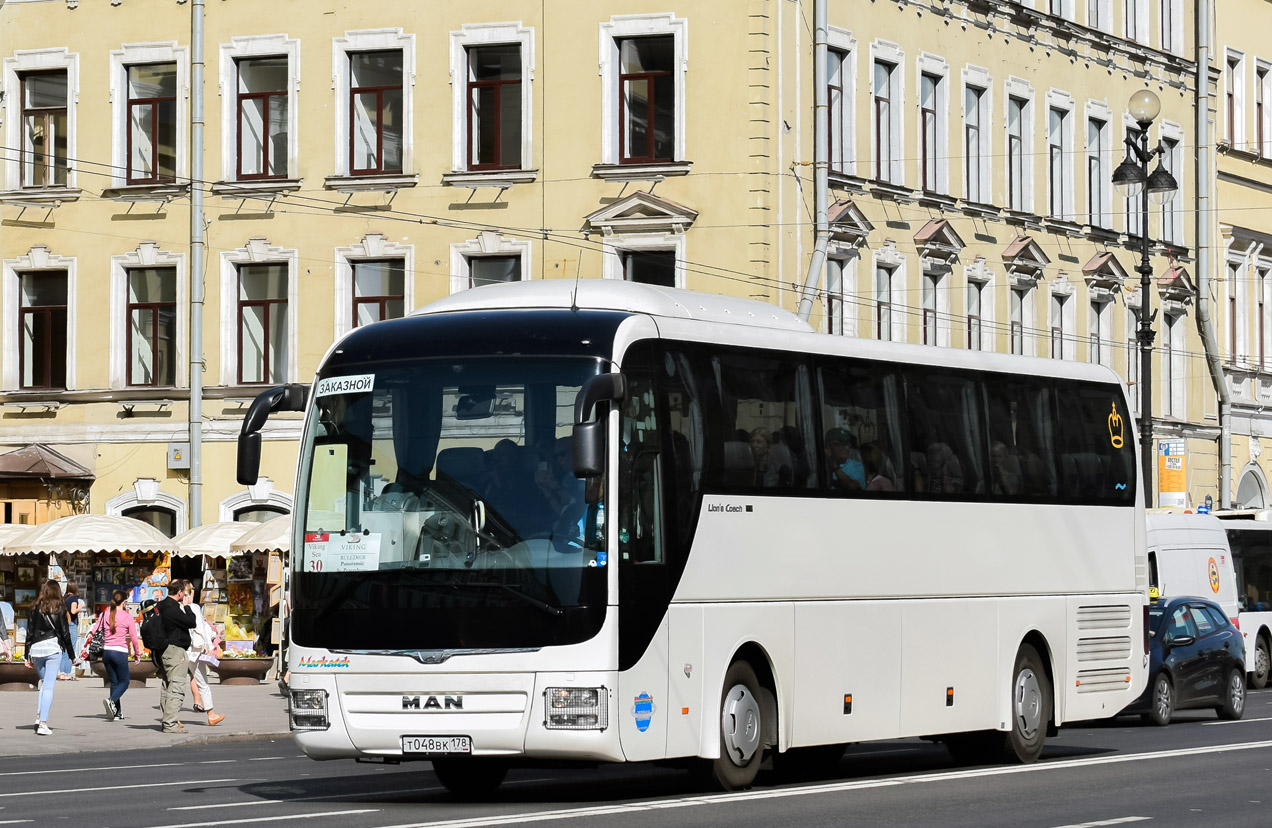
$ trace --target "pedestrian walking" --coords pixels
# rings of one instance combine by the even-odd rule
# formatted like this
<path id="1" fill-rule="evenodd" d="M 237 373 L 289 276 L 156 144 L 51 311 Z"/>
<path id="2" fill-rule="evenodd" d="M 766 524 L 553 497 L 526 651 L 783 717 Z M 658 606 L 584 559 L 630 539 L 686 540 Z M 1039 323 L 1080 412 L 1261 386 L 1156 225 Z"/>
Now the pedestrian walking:
<path id="1" fill-rule="evenodd" d="M 5 661 L 9 660 L 11 653 L 11 649 L 8 636 L 8 631 L 3 610 L 4 609 L 0 608 L 0 659 Z"/>
<path id="2" fill-rule="evenodd" d="M 41 681 L 37 701 L 37 714 L 35 729 L 36 735 L 47 736 L 52 734 L 48 724 L 58 669 L 63 654 L 73 652 L 66 616 L 66 608 L 58 581 L 47 580 L 41 589 L 40 596 L 32 606 L 28 617 L 25 660 L 26 666 L 35 668 Z"/>
<path id="3" fill-rule="evenodd" d="M 90 641 L 95 630 L 100 627 L 105 631 L 104 646 L 101 656 L 110 684 L 110 693 L 103 701 L 108 721 L 124 720 L 121 699 L 130 684 L 129 653 L 131 648 L 134 662 L 141 662 L 142 648 L 139 629 L 131 614 L 123 606 L 128 596 L 123 590 L 114 590 L 110 607 L 101 613 L 88 636 Z M 89 654 L 85 652 L 81 654 L 81 660 L 87 660 Z"/>
<path id="4" fill-rule="evenodd" d="M 194 613 L 197 623 L 196 627 L 190 631 L 191 647 L 187 652 L 194 712 L 206 713 L 208 726 L 216 726 L 225 719 L 225 714 L 216 714 L 211 689 L 208 680 L 208 668 L 211 661 L 219 657 L 221 640 L 215 628 L 204 618 L 201 608 L 193 602 L 193 590 L 188 590 L 185 597 L 186 606 Z"/>
<path id="5" fill-rule="evenodd" d="M 170 583 L 168 596 L 158 604 L 158 612 L 163 625 L 164 643 L 161 659 L 163 670 L 163 680 L 161 694 L 162 732 L 167 733 L 184 733 L 188 732 L 180 720 L 180 712 L 184 701 L 188 672 L 187 650 L 191 647 L 191 630 L 197 626 L 197 621 L 189 607 L 185 605 L 186 594 L 190 589 L 190 581 L 179 579 Z"/>
<path id="6" fill-rule="evenodd" d="M 79 646 L 78 635 L 78 627 L 79 615 L 83 607 L 77 592 L 77 587 L 75 583 L 71 582 L 67 584 L 64 600 L 66 608 L 68 628 L 72 646 L 71 654 L 63 656 L 60 664 L 58 680 L 76 680 L 74 672 L 74 665 Z"/>

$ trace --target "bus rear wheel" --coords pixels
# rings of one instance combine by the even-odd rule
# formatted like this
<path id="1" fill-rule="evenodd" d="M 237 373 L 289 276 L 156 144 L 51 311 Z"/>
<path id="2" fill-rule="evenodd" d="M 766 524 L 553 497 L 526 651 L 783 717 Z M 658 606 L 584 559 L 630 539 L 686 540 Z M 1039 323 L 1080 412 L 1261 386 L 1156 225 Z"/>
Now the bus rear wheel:
<path id="1" fill-rule="evenodd" d="M 1012 725 L 1009 731 L 982 731 L 950 735 L 944 739 L 953 760 L 961 764 L 1015 763 L 1028 764 L 1037 760 L 1041 754 L 1052 715 L 1052 695 L 1050 683 L 1037 650 L 1033 646 L 1025 644 L 1018 651 L 1013 671 L 1011 707 Z"/>
<path id="2" fill-rule="evenodd" d="M 1272 667 L 1272 660 L 1269 653 L 1269 638 L 1260 636 L 1256 643 L 1254 665 L 1249 677 L 1250 686 L 1254 689 L 1262 689 L 1268 684 L 1269 672 Z"/>
<path id="3" fill-rule="evenodd" d="M 746 661 L 736 661 L 726 672 L 720 710 L 720 757 L 710 761 L 707 775 L 709 784 L 721 790 L 730 791 L 746 789 L 752 785 L 758 774 L 763 757 L 765 725 L 760 684 L 752 667 Z"/>
<path id="4" fill-rule="evenodd" d="M 500 786 L 508 771 L 508 767 L 506 763 L 496 759 L 477 758 L 436 759 L 432 762 L 434 771 L 442 785 L 455 796 L 466 799 L 474 798 L 490 794 Z"/>

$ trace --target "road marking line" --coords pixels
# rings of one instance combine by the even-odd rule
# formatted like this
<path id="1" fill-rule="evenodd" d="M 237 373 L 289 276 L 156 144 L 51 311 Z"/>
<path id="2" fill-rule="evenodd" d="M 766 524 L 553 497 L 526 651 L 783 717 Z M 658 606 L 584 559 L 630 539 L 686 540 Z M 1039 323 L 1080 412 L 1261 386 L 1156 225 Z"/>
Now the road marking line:
<path id="1" fill-rule="evenodd" d="M 31 819 L 16 819 L 14 820 L 0 820 L 0 825 L 4 825 L 25 823 L 29 823 L 35 821 Z"/>
<path id="2" fill-rule="evenodd" d="M 182 766 L 190 763 L 160 763 L 156 764 L 143 764 L 127 766 L 113 766 L 105 768 L 99 766 L 84 768 L 55 769 L 34 771 L 0 772 L 0 777 L 23 775 L 62 773 L 98 772 L 105 770 L 118 770 Z"/>
<path id="3" fill-rule="evenodd" d="M 267 799 L 225 803 L 185 806 L 169 807 L 168 811 L 202 810 L 206 809 L 236 807 L 248 805 L 257 805 L 302 803 L 311 801 L 343 798 L 358 799 L 375 796 L 395 796 L 401 794 L 406 794 L 426 792 L 439 792 L 445 790 L 441 785 L 432 787 L 351 793 L 312 796 L 297 794 L 293 799 Z"/>
<path id="4" fill-rule="evenodd" d="M 1040 764 L 924 774 L 913 776 L 823 784 L 793 788 L 697 796 L 658 801 L 647 801 L 622 805 L 557 810 L 531 813 L 400 824 L 380 828 L 471 828 L 636 813 L 649 809 L 666 809 L 767 799 L 778 799 L 806 795 L 870 789 L 973 778 L 1070 769 L 1118 763 L 1183 757 L 1272 747 L 1272 741 L 1255 742 L 1072 760 L 1059 760 Z"/>
<path id="5" fill-rule="evenodd" d="M 85 788 L 76 788 L 76 792 L 89 792 L 123 790 L 171 786 L 178 785 L 198 785 L 205 786 L 209 784 L 241 781 L 236 779 L 202 779 L 197 780 L 174 782 L 152 783 Z M 66 790 L 37 791 L 28 791 L 4 793 L 0 793 L 0 797 L 12 797 L 36 795 L 62 794 Z"/>
<path id="6" fill-rule="evenodd" d="M 1212 721 L 1202 722 L 1202 726 L 1225 725 L 1272 721 L 1272 717 L 1265 717 L 1263 718 L 1256 718 L 1248 719 Z"/>
<path id="7" fill-rule="evenodd" d="M 186 822 L 162 826 L 154 826 L 154 828 L 207 828 L 211 826 L 234 825 L 248 823 L 274 822 L 279 821 L 363 814 L 379 812 L 379 809 L 362 809 L 315 813 L 296 813 L 270 817 L 248 818 L 220 821 L 190 823 Z"/>
<path id="8" fill-rule="evenodd" d="M 1083 823 L 1064 826 L 1059 826 L 1056 828 L 1100 828 L 1103 826 L 1110 826 L 1143 821 L 1147 821 L 1152 819 L 1151 817 L 1135 816 L 1124 817 L 1100 821 L 1085 822 Z"/>

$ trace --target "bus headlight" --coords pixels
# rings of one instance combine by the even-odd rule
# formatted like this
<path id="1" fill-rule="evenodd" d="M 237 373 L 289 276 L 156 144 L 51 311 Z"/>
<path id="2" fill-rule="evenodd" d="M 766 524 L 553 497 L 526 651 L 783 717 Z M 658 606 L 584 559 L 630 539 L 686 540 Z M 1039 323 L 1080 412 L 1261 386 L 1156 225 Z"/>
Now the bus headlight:
<path id="1" fill-rule="evenodd" d="M 312 731 L 327 730 L 330 725 L 327 707 L 327 692 L 323 690 L 292 690 L 291 695 L 291 704 L 289 710 L 291 731 Z"/>
<path id="2" fill-rule="evenodd" d="M 546 729 L 585 730 L 606 730 L 608 723 L 608 701 L 606 688 L 576 688 L 550 687 L 545 690 L 545 718 L 544 725 Z"/>

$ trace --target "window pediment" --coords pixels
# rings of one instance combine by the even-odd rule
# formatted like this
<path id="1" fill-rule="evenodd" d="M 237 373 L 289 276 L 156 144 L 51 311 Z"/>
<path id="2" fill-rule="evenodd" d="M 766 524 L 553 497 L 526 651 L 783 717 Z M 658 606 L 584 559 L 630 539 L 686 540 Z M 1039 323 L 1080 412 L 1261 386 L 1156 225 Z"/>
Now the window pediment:
<path id="1" fill-rule="evenodd" d="M 635 233 L 682 233 L 692 225 L 698 216 L 698 212 L 672 201 L 644 192 L 638 192 L 588 215 L 585 220 L 589 228 L 602 231 L 606 236 Z"/>
<path id="2" fill-rule="evenodd" d="M 950 266 L 958 259 L 958 255 L 966 245 L 947 219 L 930 219 L 913 238 L 920 257 L 929 262 Z"/>
<path id="3" fill-rule="evenodd" d="M 1019 236 L 1003 251 L 1002 258 L 1007 267 L 1007 273 L 1013 284 L 1019 286 L 1032 286 L 1043 276 L 1043 272 L 1050 261 L 1039 245 L 1029 236 Z"/>
<path id="4" fill-rule="evenodd" d="M 1195 294 L 1195 287 L 1186 269 L 1180 265 L 1175 265 L 1168 268 L 1164 273 L 1157 277 L 1158 291 L 1163 303 L 1173 303 L 1182 306 L 1191 302 Z"/>
<path id="5" fill-rule="evenodd" d="M 874 230 L 874 226 L 856 206 L 851 199 L 834 202 L 828 211 L 829 227 L 832 240 L 843 242 L 859 247 L 864 246 L 870 232 Z"/>
<path id="6" fill-rule="evenodd" d="M 1093 299 L 1111 299 L 1128 278 L 1128 274 L 1112 252 L 1095 253 L 1095 255 L 1083 265 L 1083 276 Z"/>

